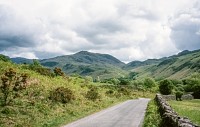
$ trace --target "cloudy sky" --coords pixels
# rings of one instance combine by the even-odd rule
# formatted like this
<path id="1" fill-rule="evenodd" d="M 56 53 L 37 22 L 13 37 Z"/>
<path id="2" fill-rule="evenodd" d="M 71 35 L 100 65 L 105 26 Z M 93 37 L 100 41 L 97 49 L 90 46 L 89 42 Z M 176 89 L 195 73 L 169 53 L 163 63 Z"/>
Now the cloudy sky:
<path id="1" fill-rule="evenodd" d="M 186 49 L 191 50 L 200 49 L 200 2 L 197 0 L 0 0 L 0 53 L 13 57 L 40 58 L 40 59 L 53 57 L 55 56 L 72 54 L 84 50 L 100 53 L 110 54 L 125 62 L 136 60 L 143 60 L 151 58 L 158 58 L 175 54 L 182 50 Z"/>

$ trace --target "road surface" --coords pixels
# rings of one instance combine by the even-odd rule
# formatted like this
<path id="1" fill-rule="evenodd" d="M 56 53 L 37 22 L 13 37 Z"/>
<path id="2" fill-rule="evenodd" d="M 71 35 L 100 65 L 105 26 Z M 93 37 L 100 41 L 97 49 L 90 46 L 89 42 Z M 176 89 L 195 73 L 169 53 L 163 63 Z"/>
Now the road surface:
<path id="1" fill-rule="evenodd" d="M 139 98 L 141 99 L 133 100 L 129 100 L 117 105 L 104 110 L 79 120 L 69 124 L 63 127 L 140 127 L 142 124 L 145 113 L 145 110 L 150 99 Z"/>

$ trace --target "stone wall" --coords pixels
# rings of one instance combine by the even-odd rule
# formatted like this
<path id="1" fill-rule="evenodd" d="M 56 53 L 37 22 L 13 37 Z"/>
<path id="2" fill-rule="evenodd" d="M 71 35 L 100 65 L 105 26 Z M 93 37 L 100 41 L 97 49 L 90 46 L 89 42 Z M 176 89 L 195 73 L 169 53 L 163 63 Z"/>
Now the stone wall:
<path id="1" fill-rule="evenodd" d="M 176 100 L 176 96 L 174 95 L 162 95 L 163 98 L 168 101 L 171 100 Z M 195 98 L 190 94 L 184 94 L 186 95 L 182 95 L 181 99 L 184 100 L 191 100 Z"/>
<path id="2" fill-rule="evenodd" d="M 182 95 L 181 99 L 184 100 L 191 100 L 195 98 L 190 94 L 185 94 L 187 95 Z"/>
<path id="3" fill-rule="evenodd" d="M 171 107 L 166 101 L 160 94 L 157 94 L 155 100 L 156 98 L 156 100 L 158 104 L 161 115 L 162 116 L 162 120 L 161 127 L 200 127 L 200 126 L 193 124 L 188 118 L 184 117 L 184 118 L 179 116 Z"/>

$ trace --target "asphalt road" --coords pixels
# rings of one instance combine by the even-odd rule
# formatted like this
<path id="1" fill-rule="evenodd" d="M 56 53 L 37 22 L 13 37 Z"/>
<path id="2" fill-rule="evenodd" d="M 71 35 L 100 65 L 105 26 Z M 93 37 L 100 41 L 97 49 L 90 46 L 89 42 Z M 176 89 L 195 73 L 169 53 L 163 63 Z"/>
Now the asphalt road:
<path id="1" fill-rule="evenodd" d="M 142 124 L 145 113 L 145 110 L 150 99 L 139 98 L 141 99 L 133 100 L 129 100 L 117 105 L 104 110 L 79 120 L 69 124 L 63 127 L 140 127 Z"/>

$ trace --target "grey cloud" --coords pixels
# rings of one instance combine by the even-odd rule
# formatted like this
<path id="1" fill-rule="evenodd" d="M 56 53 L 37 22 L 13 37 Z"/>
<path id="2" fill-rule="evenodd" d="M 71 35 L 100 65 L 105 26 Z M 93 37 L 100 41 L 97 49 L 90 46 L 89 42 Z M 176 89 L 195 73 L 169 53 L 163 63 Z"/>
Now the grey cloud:
<path id="1" fill-rule="evenodd" d="M 85 38 L 92 43 L 96 44 L 97 45 L 107 44 L 109 43 L 108 40 L 106 40 L 100 37 L 103 37 L 105 35 L 111 35 L 117 32 L 127 31 L 126 30 L 126 29 L 123 25 L 118 22 L 113 20 L 114 19 L 107 19 L 105 20 L 97 21 L 90 24 L 90 23 L 83 25 L 85 26 L 80 26 L 77 28 L 75 28 L 75 30 L 78 34 L 80 36 Z"/>
<path id="2" fill-rule="evenodd" d="M 26 25 L 23 24 L 25 23 L 19 20 L 21 19 L 18 19 L 12 10 L 8 7 L 1 5 L 0 6 L 0 50 L 4 50 L 8 48 L 15 47 L 26 47 L 35 46 L 36 44 L 34 36 L 35 33 L 29 31 Z"/>
<path id="3" fill-rule="evenodd" d="M 200 47 L 200 11 L 199 9 L 200 7 L 199 5 L 198 8 L 194 8 L 185 12 L 178 13 L 170 22 L 171 22 L 171 34 L 170 36 L 171 38 L 174 42 L 177 48 L 181 50 L 187 49 L 192 50 L 199 49 Z M 198 4 L 194 5 L 197 6 Z"/>

